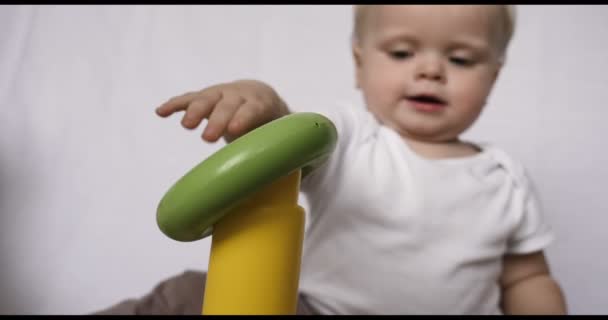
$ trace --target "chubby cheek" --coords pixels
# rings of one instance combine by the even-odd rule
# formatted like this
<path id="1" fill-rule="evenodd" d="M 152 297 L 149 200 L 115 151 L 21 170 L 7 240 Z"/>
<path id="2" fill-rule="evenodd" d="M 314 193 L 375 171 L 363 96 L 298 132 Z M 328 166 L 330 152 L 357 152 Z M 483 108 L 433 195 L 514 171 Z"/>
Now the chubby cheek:
<path id="1" fill-rule="evenodd" d="M 453 88 L 453 101 L 456 106 L 461 117 L 466 118 L 476 117 L 483 108 L 486 103 L 486 100 L 491 87 L 489 84 L 491 79 L 476 79 L 472 81 L 464 81 L 460 82 L 458 87 Z"/>
<path id="2" fill-rule="evenodd" d="M 362 90 L 368 105 L 371 109 L 385 113 L 390 112 L 390 106 L 394 105 L 403 91 L 403 89 L 398 80 L 393 75 L 395 71 L 386 70 L 382 72 L 368 73 L 364 75 L 364 79 L 362 82 Z"/>

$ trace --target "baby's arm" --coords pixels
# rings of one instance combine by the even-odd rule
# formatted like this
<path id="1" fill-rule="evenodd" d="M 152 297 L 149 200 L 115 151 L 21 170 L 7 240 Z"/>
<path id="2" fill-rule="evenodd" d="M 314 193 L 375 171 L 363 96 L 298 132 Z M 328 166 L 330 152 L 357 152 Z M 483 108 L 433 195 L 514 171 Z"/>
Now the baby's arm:
<path id="1" fill-rule="evenodd" d="M 519 255 L 505 255 L 503 271 L 501 279 L 502 297 L 502 309 L 505 314 L 566 314 L 566 305 L 564 296 L 560 287 L 551 275 L 543 251 L 534 253 Z"/>
<path id="2" fill-rule="evenodd" d="M 272 87 L 260 81 L 252 80 L 239 80 L 233 82 L 214 85 L 195 92 L 189 92 L 172 98 L 156 109 L 156 113 L 162 117 L 167 117 L 178 111 L 185 111 L 181 122 L 183 127 L 189 129 L 194 129 L 200 125 L 203 119 L 209 119 L 202 135 L 202 139 L 213 143 L 223 136 L 228 142 L 266 123 L 291 113 L 286 104 Z"/>

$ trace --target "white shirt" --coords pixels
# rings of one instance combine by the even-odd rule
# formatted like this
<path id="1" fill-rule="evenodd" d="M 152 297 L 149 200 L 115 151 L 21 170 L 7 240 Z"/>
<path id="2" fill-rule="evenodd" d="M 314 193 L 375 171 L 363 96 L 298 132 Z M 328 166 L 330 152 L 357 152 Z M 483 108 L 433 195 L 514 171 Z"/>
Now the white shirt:
<path id="1" fill-rule="evenodd" d="M 301 187 L 309 202 L 308 225 L 305 238 L 299 290 L 310 296 L 310 303 L 323 314 L 499 314 L 501 259 L 505 253 L 527 253 L 546 248 L 554 238 L 542 214 L 537 196 L 523 166 L 495 146 L 481 145 L 482 152 L 470 157 L 431 160 L 421 157 L 411 150 L 396 132 L 378 123 L 373 115 L 362 107 L 345 105 L 322 113 L 335 123 L 339 136 L 336 150 L 324 165 L 303 179 Z"/>

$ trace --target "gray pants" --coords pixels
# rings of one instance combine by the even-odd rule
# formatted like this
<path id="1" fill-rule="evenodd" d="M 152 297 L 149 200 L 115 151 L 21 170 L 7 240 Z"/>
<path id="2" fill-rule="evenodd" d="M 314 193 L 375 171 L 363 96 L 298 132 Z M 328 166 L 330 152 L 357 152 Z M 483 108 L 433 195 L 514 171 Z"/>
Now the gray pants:
<path id="1" fill-rule="evenodd" d="M 201 315 L 202 305 L 207 272 L 191 271 L 186 271 L 181 274 L 174 276 L 163 281 L 156 285 L 153 290 L 139 299 L 127 299 L 103 310 L 92 313 L 95 315 Z M 297 311 L 297 315 L 313 315 L 317 313 L 307 302 L 306 298 L 303 294 L 299 294 L 298 300 Z"/>

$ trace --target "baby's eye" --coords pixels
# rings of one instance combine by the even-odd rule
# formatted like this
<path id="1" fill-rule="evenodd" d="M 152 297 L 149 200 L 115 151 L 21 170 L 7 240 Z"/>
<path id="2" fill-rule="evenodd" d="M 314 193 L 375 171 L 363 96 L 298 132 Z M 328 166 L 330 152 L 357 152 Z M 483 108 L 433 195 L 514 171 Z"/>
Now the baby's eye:
<path id="1" fill-rule="evenodd" d="M 471 59 L 470 59 L 459 57 L 450 57 L 450 62 L 456 65 L 461 66 L 469 66 L 473 64 L 475 62 Z"/>
<path id="2" fill-rule="evenodd" d="M 406 59 L 412 55 L 411 52 L 410 52 L 406 50 L 393 50 L 395 51 L 390 51 L 389 54 L 393 59 L 400 60 Z"/>

